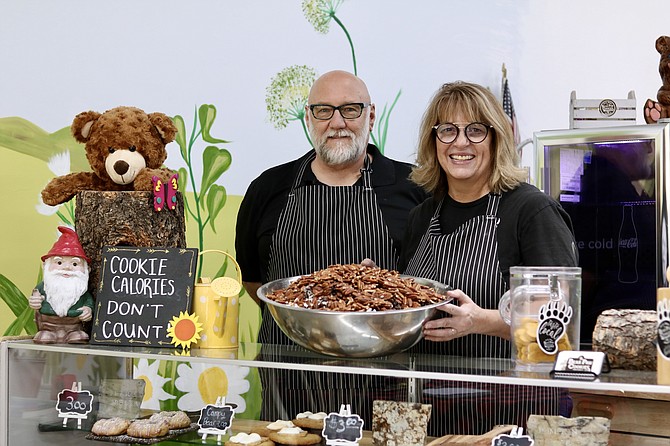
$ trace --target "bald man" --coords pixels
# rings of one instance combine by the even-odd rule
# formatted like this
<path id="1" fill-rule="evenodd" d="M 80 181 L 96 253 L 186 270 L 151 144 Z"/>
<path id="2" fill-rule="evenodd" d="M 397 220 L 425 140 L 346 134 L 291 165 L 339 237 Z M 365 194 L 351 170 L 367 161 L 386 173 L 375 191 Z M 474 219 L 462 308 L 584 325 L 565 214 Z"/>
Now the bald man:
<path id="1" fill-rule="evenodd" d="M 375 109 L 365 83 L 353 74 L 343 71 L 331 71 L 318 78 L 311 88 L 306 106 L 305 120 L 314 148 L 299 159 L 268 169 L 250 184 L 239 209 L 236 230 L 236 252 L 246 290 L 260 304 L 255 292 L 261 284 L 278 279 L 308 274 L 335 264 L 359 263 L 366 258 L 374 259 L 379 267 L 396 270 L 401 242 L 410 210 L 427 198 L 426 192 L 408 180 L 411 165 L 386 158 L 368 139 L 375 123 Z M 351 397 L 366 399 L 358 387 L 371 386 L 369 382 L 354 383 L 352 378 L 327 383 L 304 372 L 285 372 L 285 376 L 273 377 L 275 384 L 263 383 L 264 398 L 262 420 L 293 419 L 299 411 L 339 411 L 339 404 L 353 403 Z M 277 326 L 266 308 L 262 308 L 263 313 L 259 339 L 263 344 L 294 345 Z M 333 393 L 315 392 L 308 388 L 312 385 L 333 389 Z M 302 397 L 298 396 L 297 388 L 307 390 Z M 283 388 L 286 394 L 282 396 L 277 388 Z"/>

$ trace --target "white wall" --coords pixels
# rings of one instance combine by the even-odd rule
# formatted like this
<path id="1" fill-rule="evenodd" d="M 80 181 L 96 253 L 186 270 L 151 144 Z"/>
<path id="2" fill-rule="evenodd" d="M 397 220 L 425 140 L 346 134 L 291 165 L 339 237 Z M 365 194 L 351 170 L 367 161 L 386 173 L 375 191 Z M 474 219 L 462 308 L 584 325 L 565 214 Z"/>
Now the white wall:
<path id="1" fill-rule="evenodd" d="M 75 114 L 90 109 L 101 111 L 120 105 L 133 105 L 152 111 L 183 115 L 190 124 L 195 105 L 212 102 L 220 112 L 212 134 L 234 142 L 227 146 L 233 156 L 233 165 L 219 181 L 233 194 L 243 194 L 249 182 L 265 168 L 301 155 L 308 149 L 300 124 L 294 122 L 279 132 L 266 120 L 265 90 L 273 75 L 294 63 L 312 66 L 320 73 L 337 68 L 352 70 L 350 49 L 341 29 L 333 22 L 327 35 L 318 34 L 302 15 L 300 0 L 141 0 L 92 1 L 88 0 L 4 0 L 0 5 L 0 117 L 20 116 L 51 132 L 70 125 Z M 654 98 L 661 83 L 658 73 L 659 56 L 653 45 L 658 36 L 670 34 L 670 3 L 666 0 L 602 0 L 574 1 L 552 0 L 349 0 L 342 3 L 336 14 L 346 26 L 355 44 L 359 75 L 366 81 L 379 110 L 402 89 L 402 95 L 392 116 L 386 153 L 395 158 L 413 161 L 418 123 L 431 94 L 444 82 L 459 79 L 486 84 L 499 96 L 502 64 L 506 64 L 523 139 L 542 129 L 567 128 L 570 91 L 576 90 L 578 98 L 625 98 L 629 90 L 635 90 L 638 101 L 638 123 L 643 124 L 641 110 L 646 98 Z M 177 145 L 171 144 L 167 166 L 180 167 Z"/>

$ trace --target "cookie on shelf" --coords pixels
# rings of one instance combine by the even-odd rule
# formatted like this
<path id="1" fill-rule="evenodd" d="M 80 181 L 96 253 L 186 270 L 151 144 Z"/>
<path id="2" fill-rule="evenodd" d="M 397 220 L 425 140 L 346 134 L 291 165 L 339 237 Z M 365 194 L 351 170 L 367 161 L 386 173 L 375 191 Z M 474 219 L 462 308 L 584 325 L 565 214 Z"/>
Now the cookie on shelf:
<path id="1" fill-rule="evenodd" d="M 169 426 L 166 420 L 156 420 L 142 419 L 133 421 L 128 427 L 127 431 L 127 435 L 139 438 L 155 438 L 164 436 L 169 433 Z"/>
<path id="2" fill-rule="evenodd" d="M 270 440 L 279 445 L 298 446 L 302 446 L 315 445 L 321 443 L 322 436 L 310 433 L 296 426 L 297 427 L 289 427 L 281 429 L 279 432 L 274 432 L 269 435 Z"/>
<path id="3" fill-rule="evenodd" d="M 320 412 L 314 413 L 307 411 L 297 414 L 295 419 L 292 420 L 293 424 L 303 429 L 315 430 L 321 431 L 324 425 L 324 421 L 327 416 L 326 412 Z"/>
<path id="4" fill-rule="evenodd" d="M 256 433 L 239 433 L 232 436 L 225 442 L 225 446 L 274 446 L 274 442 L 273 442 L 266 437 L 262 437 Z"/>
<path id="5" fill-rule="evenodd" d="M 272 422 L 264 426 L 255 427 L 251 429 L 251 432 L 256 433 L 263 437 L 269 437 L 269 433 L 277 432 L 284 428 L 293 427 L 295 426 L 292 421 L 282 420 L 277 420 L 274 422 Z"/>
<path id="6" fill-rule="evenodd" d="M 98 420 L 92 425 L 91 432 L 94 434 L 102 436 L 113 436 L 125 434 L 131 422 L 127 419 L 118 417 L 112 417 Z"/>
<path id="7" fill-rule="evenodd" d="M 191 421 L 189 417 L 185 412 L 181 411 L 163 411 L 154 414 L 148 419 L 153 421 L 164 420 L 168 423 L 169 429 L 181 429 L 189 427 L 191 425 Z"/>

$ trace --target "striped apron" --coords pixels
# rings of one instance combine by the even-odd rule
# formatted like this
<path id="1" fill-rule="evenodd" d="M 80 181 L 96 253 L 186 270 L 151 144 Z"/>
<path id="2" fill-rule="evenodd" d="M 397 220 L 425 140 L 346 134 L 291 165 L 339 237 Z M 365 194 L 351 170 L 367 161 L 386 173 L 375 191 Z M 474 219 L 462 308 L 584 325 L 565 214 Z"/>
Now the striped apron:
<path id="1" fill-rule="evenodd" d="M 300 166 L 288 197 L 288 201 L 279 218 L 276 231 L 272 239 L 268 269 L 268 281 L 311 273 L 334 264 L 360 263 L 365 257 L 373 259 L 382 268 L 397 269 L 397 258 L 389 231 L 384 221 L 372 186 L 370 162 L 367 156 L 362 171 L 363 186 L 335 187 L 320 185 L 300 187 L 304 173 L 316 155 L 312 154 Z M 300 412 L 309 411 L 339 412 L 340 404 L 351 404 L 351 410 L 363 418 L 366 426 L 371 426 L 372 398 L 380 397 L 374 390 L 385 386 L 386 378 L 346 374 L 296 371 L 259 368 L 263 386 L 262 392 L 263 400 L 261 415 L 262 420 L 293 419 Z M 265 344 L 294 345 L 275 323 L 266 305 L 264 311 L 258 341 Z"/>
<path id="2" fill-rule="evenodd" d="M 497 227 L 500 221 L 497 215 L 501 194 L 489 194 L 486 214 L 474 218 L 466 222 L 451 234 L 442 235 L 439 221 L 443 200 L 439 204 L 419 245 L 404 274 L 433 279 L 460 289 L 483 309 L 497 309 L 499 299 L 508 287 L 503 278 L 498 259 Z M 423 383 L 422 401 L 433 406 L 428 434 L 438 436 L 449 434 L 474 435 L 483 434 L 498 424 L 515 424 L 524 426 L 529 414 L 558 415 L 558 390 L 524 386 L 512 386 L 484 383 L 436 381 Z M 510 358 L 510 342 L 498 337 L 478 334 L 464 336 L 448 342 L 421 341 L 411 352 L 469 357 Z M 435 355 L 435 362 L 439 362 L 439 357 Z"/>

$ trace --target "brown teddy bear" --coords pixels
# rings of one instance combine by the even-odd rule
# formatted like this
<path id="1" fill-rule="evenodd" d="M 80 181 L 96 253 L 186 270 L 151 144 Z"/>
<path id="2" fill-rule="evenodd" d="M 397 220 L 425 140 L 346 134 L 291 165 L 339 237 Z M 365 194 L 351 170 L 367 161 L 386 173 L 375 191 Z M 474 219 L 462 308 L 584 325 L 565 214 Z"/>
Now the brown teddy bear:
<path id="1" fill-rule="evenodd" d="M 123 106 L 111 109 L 103 113 L 88 111 L 77 114 L 71 126 L 72 133 L 77 142 L 85 143 L 86 157 L 93 171 L 72 173 L 52 179 L 42 191 L 42 198 L 45 204 L 53 206 L 69 201 L 80 191 L 154 191 L 154 208 L 159 211 L 167 204 L 173 210 L 176 202 L 175 195 L 177 188 L 177 174 L 169 169 L 161 167 L 167 156 L 166 145 L 174 140 L 177 129 L 169 117 L 162 113 L 146 113 L 139 108 Z"/>
<path id="2" fill-rule="evenodd" d="M 648 99 L 645 104 L 644 109 L 644 119 L 647 124 L 652 124 L 657 123 L 659 119 L 670 118 L 670 37 L 666 36 L 661 36 L 656 41 L 655 45 L 656 49 L 661 55 L 659 69 L 660 76 L 662 81 L 662 85 L 657 94 L 657 98 L 658 102 Z"/>

